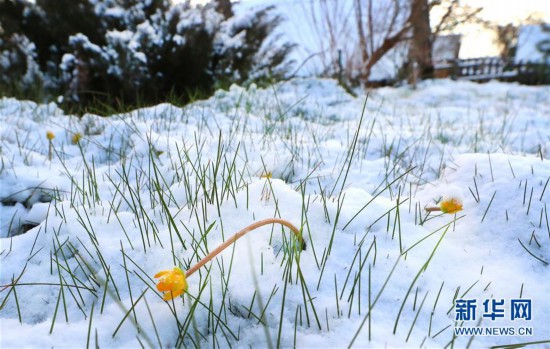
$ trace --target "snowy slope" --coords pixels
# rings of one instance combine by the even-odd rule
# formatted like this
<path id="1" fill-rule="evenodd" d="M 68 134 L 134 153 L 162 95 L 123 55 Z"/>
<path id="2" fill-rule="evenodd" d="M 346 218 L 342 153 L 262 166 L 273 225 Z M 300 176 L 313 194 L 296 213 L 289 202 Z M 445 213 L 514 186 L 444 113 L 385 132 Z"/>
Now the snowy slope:
<path id="1" fill-rule="evenodd" d="M 105 347 L 171 346 L 294 347 L 397 347 L 490 346 L 550 340 L 550 231 L 548 209 L 550 205 L 550 88 L 491 82 L 485 85 L 441 80 L 422 82 L 418 88 L 383 88 L 353 99 L 332 80 L 305 79 L 281 83 L 266 89 L 236 87 L 181 109 L 165 104 L 107 118 L 67 116 L 53 105 L 41 105 L 4 98 L 0 102 L 1 148 L 0 347 L 82 347 L 95 344 Z M 252 232 L 188 279 L 188 295 L 165 303 L 155 288 L 154 273 L 179 265 L 185 270 L 243 226 L 267 217 L 281 217 L 302 228 L 308 248 L 297 255 L 287 230 L 268 226 Z M 514 328 L 514 336 L 455 336 L 455 328 Z M 446 194 L 462 199 L 464 209 L 455 214 L 427 213 Z M 454 300 L 476 300 L 476 320 L 458 321 Z M 511 300 L 531 300 L 531 319 L 511 319 Z M 483 302 L 503 299 L 504 318 L 489 318 Z M 530 336 L 520 336 L 520 328 L 534 331 Z"/>

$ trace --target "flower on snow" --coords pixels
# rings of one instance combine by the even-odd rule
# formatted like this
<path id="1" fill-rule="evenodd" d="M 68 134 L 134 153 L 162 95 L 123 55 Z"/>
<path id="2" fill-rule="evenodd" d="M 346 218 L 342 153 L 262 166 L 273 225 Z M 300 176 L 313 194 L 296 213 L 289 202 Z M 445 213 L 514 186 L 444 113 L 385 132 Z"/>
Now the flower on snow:
<path id="1" fill-rule="evenodd" d="M 161 271 L 154 275 L 154 278 L 159 278 L 159 281 L 157 285 L 157 289 L 162 292 L 165 292 L 163 299 L 167 301 L 179 296 L 188 290 L 188 286 L 185 273 L 179 267 L 174 267 L 173 270 L 165 270 Z"/>
<path id="2" fill-rule="evenodd" d="M 443 198 L 439 205 L 442 212 L 450 214 L 455 213 L 462 210 L 463 208 L 462 200 L 460 198 L 454 197 L 450 197 L 448 198 Z"/>
<path id="3" fill-rule="evenodd" d="M 47 131 L 46 134 L 46 138 L 50 141 L 54 139 L 55 138 L 55 134 L 51 131 Z"/>

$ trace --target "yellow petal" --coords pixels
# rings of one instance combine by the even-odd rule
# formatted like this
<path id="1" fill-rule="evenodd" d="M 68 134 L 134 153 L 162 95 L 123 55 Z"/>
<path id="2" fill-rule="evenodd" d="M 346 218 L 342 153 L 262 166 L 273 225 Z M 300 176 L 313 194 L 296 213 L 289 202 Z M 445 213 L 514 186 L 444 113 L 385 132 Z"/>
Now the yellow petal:
<path id="1" fill-rule="evenodd" d="M 462 210 L 463 206 L 461 200 L 460 200 L 456 198 L 449 198 L 451 199 L 443 200 L 440 204 L 441 212 L 450 214 L 455 213 Z"/>
<path id="2" fill-rule="evenodd" d="M 177 291 L 169 291 L 164 294 L 163 299 L 163 300 L 167 301 L 177 297 L 184 293 L 183 290 L 179 290 Z"/>
<path id="3" fill-rule="evenodd" d="M 159 282 L 157 284 L 157 289 L 161 292 L 166 292 L 163 296 L 163 300 L 169 300 L 174 298 L 182 294 L 187 291 L 188 286 L 185 273 L 179 268 L 176 267 L 172 270 L 167 270 L 161 271 L 155 274 L 155 278 L 159 278 Z"/>
<path id="4" fill-rule="evenodd" d="M 159 278 L 164 275 L 170 272 L 171 271 L 166 270 L 162 270 L 164 271 L 161 271 L 155 274 L 154 277 L 155 278 Z"/>
<path id="5" fill-rule="evenodd" d="M 181 290 L 171 292 L 173 297 L 174 298 L 179 296 L 183 294 L 184 292 L 184 290 L 183 289 L 179 289 Z"/>
<path id="6" fill-rule="evenodd" d="M 171 290 L 171 289 L 170 285 L 165 283 L 161 281 L 161 282 L 158 283 L 157 286 L 158 291 L 162 292 L 166 292 Z"/>
<path id="7" fill-rule="evenodd" d="M 163 300 L 168 301 L 174 298 L 172 294 L 172 292 L 168 292 L 164 294 L 163 299 Z"/>

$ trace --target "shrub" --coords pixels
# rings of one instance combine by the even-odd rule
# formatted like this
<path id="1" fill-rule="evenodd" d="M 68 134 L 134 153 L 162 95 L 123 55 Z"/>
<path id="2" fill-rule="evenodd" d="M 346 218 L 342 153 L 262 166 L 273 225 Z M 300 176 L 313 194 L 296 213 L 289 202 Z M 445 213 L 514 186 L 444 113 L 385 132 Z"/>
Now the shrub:
<path id="1" fill-rule="evenodd" d="M 272 7 L 240 15 L 227 14 L 227 7 L 222 14 L 214 4 L 196 7 L 187 3 L 171 4 L 169 0 L 36 0 L 35 4 L 22 0 L 5 0 L 0 3 L 0 63 L 3 69 L 0 82 L 5 86 L 16 85 L 28 90 L 28 84 L 43 87 L 51 97 L 62 95 L 65 106 L 83 108 L 96 102 L 127 106 L 156 103 L 170 96 L 178 96 L 184 100 L 193 94 L 205 95 L 231 82 L 244 83 L 284 77 L 291 63 L 286 58 L 293 45 L 280 42 L 280 38 L 270 34 L 280 22 L 280 17 L 272 14 Z"/>
<path id="2" fill-rule="evenodd" d="M 34 93 L 36 88 L 40 88 L 43 83 L 43 77 L 36 59 L 37 58 L 36 47 L 25 35 L 19 34 L 15 34 L 7 38 L 0 38 L 0 46 L 3 48 L 0 52 L 0 68 L 2 72 L 0 75 L 0 84 L 5 87 L 2 89 L 15 96 L 20 97 Z"/>

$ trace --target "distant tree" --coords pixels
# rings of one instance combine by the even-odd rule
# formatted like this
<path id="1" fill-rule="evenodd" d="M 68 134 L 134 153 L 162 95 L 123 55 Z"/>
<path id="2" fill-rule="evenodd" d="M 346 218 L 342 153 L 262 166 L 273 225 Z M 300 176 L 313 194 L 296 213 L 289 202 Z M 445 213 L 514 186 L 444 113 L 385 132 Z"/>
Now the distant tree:
<path id="1" fill-rule="evenodd" d="M 510 23 L 502 25 L 489 21 L 481 21 L 485 28 L 494 32 L 495 34 L 495 38 L 494 42 L 498 47 L 501 57 L 505 59 L 513 59 L 515 55 L 517 47 L 517 41 L 519 33 L 519 29 L 521 25 L 541 25 L 545 22 L 540 18 L 534 15 L 530 15 L 518 21 L 522 24 Z"/>
<path id="2" fill-rule="evenodd" d="M 506 25 L 497 25 L 495 29 L 497 37 L 496 42 L 500 52 L 500 56 L 505 59 L 510 59 L 514 57 L 517 45 L 517 40 L 519 29 L 519 27 L 510 23 Z"/>
<path id="3" fill-rule="evenodd" d="M 410 79 L 415 82 L 417 78 L 424 79 L 433 77 L 434 68 L 432 60 L 432 47 L 433 41 L 432 30 L 430 26 L 430 8 L 427 0 L 412 0 L 410 19 L 410 24 L 412 28 L 412 38 L 409 45 L 408 61 L 412 66 L 412 71 Z"/>
<path id="4" fill-rule="evenodd" d="M 318 36 L 324 38 L 324 42 L 328 42 L 328 47 L 322 47 L 321 53 L 328 75 L 344 75 L 345 79 L 353 83 L 368 84 L 373 68 L 385 56 L 401 47 L 406 47 L 407 57 L 401 57 L 404 61 L 409 60 L 409 67 L 416 66 L 415 75 L 421 78 L 428 78 L 432 76 L 433 66 L 431 55 L 434 37 L 438 33 L 449 31 L 461 23 L 475 20 L 481 9 L 465 6 L 458 0 L 353 0 L 351 7 L 345 2 L 332 2 L 328 0 L 320 0 L 309 5 L 310 22 Z M 432 23 L 430 19 L 432 12 L 439 14 L 439 20 Z M 414 71 L 409 69 L 410 75 Z"/>
<path id="5" fill-rule="evenodd" d="M 483 11 L 483 7 L 473 7 L 464 3 L 459 0 L 431 0 L 429 3 L 430 12 L 438 15 L 438 19 L 432 27 L 433 34 L 436 35 L 443 33 L 450 33 L 459 26 L 465 23 L 486 23 L 480 16 L 481 12 Z"/>

